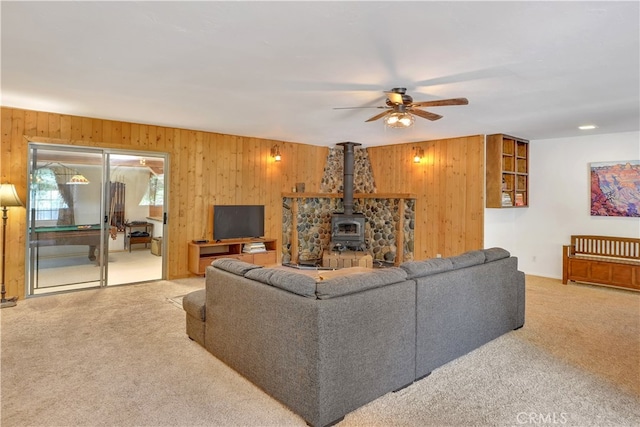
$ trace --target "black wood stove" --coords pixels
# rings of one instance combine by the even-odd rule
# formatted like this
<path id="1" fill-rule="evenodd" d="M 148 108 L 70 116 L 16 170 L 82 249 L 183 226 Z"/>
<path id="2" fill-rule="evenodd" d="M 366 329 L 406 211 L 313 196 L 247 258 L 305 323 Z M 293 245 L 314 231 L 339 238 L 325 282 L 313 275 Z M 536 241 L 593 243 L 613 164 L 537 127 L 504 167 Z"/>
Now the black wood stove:
<path id="1" fill-rule="evenodd" d="M 332 250 L 366 250 L 365 237 L 365 217 L 363 213 L 353 213 L 354 200 L 353 196 L 354 184 L 354 147 L 362 144 L 351 142 L 344 142 L 336 145 L 344 146 L 344 167 L 343 190 L 343 199 L 344 211 L 341 213 L 333 213 L 331 220 L 331 244 Z"/>

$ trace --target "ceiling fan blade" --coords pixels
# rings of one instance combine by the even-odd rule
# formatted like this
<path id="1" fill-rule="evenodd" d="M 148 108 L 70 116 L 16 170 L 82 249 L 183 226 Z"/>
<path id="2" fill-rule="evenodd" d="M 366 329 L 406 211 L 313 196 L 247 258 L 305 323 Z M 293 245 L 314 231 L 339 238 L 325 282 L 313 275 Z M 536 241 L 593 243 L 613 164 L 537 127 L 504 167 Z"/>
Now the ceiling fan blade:
<path id="1" fill-rule="evenodd" d="M 452 98 L 454 99 L 436 100 L 432 101 L 416 102 L 412 103 L 412 106 L 419 107 L 445 106 L 460 105 L 468 105 L 468 99 L 464 98 Z"/>
<path id="2" fill-rule="evenodd" d="M 409 110 L 410 113 L 429 120 L 434 121 L 439 119 L 443 117 L 443 116 L 433 113 L 412 108 L 412 109 Z"/>
<path id="3" fill-rule="evenodd" d="M 402 105 L 403 101 L 402 94 L 391 91 L 386 91 L 387 96 L 390 102 L 397 105 Z"/>
<path id="4" fill-rule="evenodd" d="M 365 121 L 365 122 L 369 122 L 377 120 L 385 116 L 391 112 L 392 110 L 388 109 L 390 110 L 385 111 L 374 116 Z"/>
<path id="5" fill-rule="evenodd" d="M 380 106 L 358 106 L 356 107 L 333 107 L 333 109 L 372 109 L 370 108 L 379 109 L 386 108 L 388 107 Z"/>
<path id="6" fill-rule="evenodd" d="M 510 70 L 508 66 L 497 66 L 488 68 L 464 72 L 453 75 L 443 76 L 415 82 L 415 87 L 424 87 L 450 84 L 473 81 L 482 79 L 486 79 L 506 77 L 510 77 L 515 76 L 515 73 Z"/>

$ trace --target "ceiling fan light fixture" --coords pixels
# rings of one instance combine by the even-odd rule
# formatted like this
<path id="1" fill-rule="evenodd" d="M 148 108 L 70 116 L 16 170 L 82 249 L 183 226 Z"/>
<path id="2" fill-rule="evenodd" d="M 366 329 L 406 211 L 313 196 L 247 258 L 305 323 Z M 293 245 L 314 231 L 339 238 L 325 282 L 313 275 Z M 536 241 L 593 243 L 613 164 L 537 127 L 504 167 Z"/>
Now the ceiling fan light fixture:
<path id="1" fill-rule="evenodd" d="M 394 112 L 389 115 L 385 120 L 386 126 L 392 128 L 406 128 L 411 127 L 414 123 L 414 116 L 407 112 Z"/>

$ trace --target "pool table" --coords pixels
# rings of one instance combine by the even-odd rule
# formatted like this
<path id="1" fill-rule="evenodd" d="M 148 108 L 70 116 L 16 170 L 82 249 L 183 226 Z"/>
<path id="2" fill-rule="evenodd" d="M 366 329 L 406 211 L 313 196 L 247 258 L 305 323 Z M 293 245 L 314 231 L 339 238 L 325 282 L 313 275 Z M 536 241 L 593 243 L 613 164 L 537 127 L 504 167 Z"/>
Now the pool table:
<path id="1" fill-rule="evenodd" d="M 90 225 L 72 225 L 56 226 L 36 227 L 34 230 L 32 243 L 39 247 L 44 246 L 75 245 L 85 245 L 89 246 L 88 257 L 91 261 L 95 261 L 96 257 L 95 253 L 97 248 L 100 244 L 100 237 L 101 229 L 100 224 L 92 224 Z"/>

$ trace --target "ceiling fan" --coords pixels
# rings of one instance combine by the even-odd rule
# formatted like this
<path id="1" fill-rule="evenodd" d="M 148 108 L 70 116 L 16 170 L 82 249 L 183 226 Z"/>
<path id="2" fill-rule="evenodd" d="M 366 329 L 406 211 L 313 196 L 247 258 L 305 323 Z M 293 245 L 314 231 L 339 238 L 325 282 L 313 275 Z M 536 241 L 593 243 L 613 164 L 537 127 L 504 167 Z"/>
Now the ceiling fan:
<path id="1" fill-rule="evenodd" d="M 433 121 L 440 119 L 441 115 L 418 109 L 422 107 L 449 106 L 454 105 L 467 105 L 469 101 L 465 98 L 457 98 L 419 102 L 414 102 L 412 97 L 406 94 L 406 88 L 394 88 L 389 91 L 383 92 L 387 95 L 386 106 L 368 107 L 338 107 L 334 109 L 373 108 L 385 109 L 386 110 L 366 120 L 366 122 L 376 121 L 384 117 L 386 125 L 390 127 L 408 127 L 412 125 L 414 120 L 413 115 L 418 116 Z"/>

